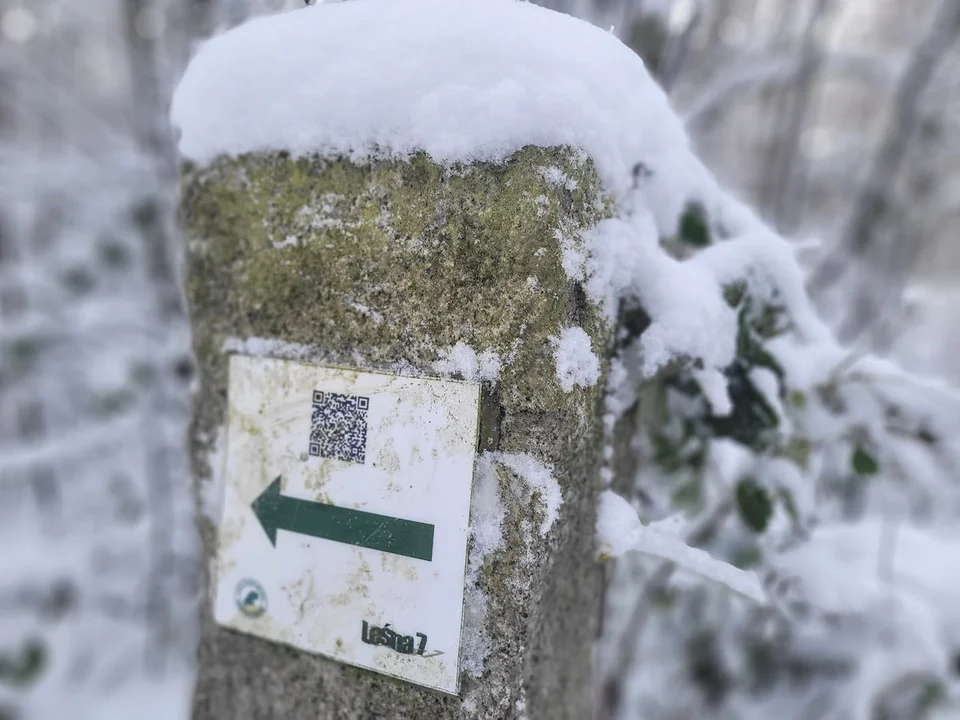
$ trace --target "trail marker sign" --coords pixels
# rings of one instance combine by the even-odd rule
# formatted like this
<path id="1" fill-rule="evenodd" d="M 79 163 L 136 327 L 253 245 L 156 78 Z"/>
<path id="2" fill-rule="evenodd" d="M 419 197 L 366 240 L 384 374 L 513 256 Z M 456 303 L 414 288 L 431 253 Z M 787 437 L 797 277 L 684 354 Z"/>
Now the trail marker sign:
<path id="1" fill-rule="evenodd" d="M 230 358 L 224 507 L 220 524 L 216 576 L 215 620 L 224 626 L 452 694 L 458 693 L 460 642 L 471 488 L 479 422 L 480 388 L 476 383 L 410 377 L 235 355 Z"/>

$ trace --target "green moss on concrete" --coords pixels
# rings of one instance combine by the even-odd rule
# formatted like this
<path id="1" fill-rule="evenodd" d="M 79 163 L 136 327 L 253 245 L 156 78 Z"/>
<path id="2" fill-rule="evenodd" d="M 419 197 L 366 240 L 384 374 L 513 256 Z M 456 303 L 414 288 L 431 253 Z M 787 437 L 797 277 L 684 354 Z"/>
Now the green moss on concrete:
<path id="1" fill-rule="evenodd" d="M 187 178 L 182 215 L 191 247 L 188 281 L 196 321 L 211 329 L 206 339 L 220 343 L 227 335 L 272 337 L 295 343 L 319 344 L 334 358 L 364 357 L 371 366 L 390 366 L 402 360 L 421 367 L 437 359 L 439 350 L 462 341 L 477 349 L 493 348 L 506 358 L 519 340 L 517 356 L 506 366 L 501 382 L 527 401 L 530 411 L 546 412 L 568 402 L 555 381 L 548 339 L 569 323 L 583 326 L 600 349 L 606 345 L 605 330 L 597 309 L 570 298 L 577 291 L 561 268 L 561 250 L 553 234 L 562 224 L 573 238 L 607 214 L 592 166 L 563 151 L 528 148 L 504 163 L 446 172 L 420 154 L 408 162 L 384 161 L 361 167 L 346 161 L 273 155 L 224 160 Z M 540 168 L 561 167 L 578 185 L 573 191 L 544 182 Z"/>
<path id="2" fill-rule="evenodd" d="M 187 281 L 202 388 L 194 417 L 194 462 L 203 476 L 210 442 L 223 422 L 226 403 L 226 359 L 222 349 L 226 338 L 264 337 L 318 348 L 325 363 L 368 369 L 391 369 L 403 364 L 427 375 L 442 351 L 462 341 L 477 350 L 494 349 L 505 361 L 500 381 L 483 394 L 481 449 L 531 453 L 551 466 L 565 496 L 561 516 L 548 538 L 539 537 L 540 504 L 527 495 L 507 492 L 518 479 L 504 483 L 506 551 L 490 558 L 480 580 L 491 606 L 489 633 L 494 644 L 485 677 L 465 680 L 463 692 L 475 701 L 473 714 L 461 702 L 302 653 L 292 655 L 269 644 L 207 626 L 203 632 L 197 714 L 202 719 L 227 711 L 254 718 L 261 699 L 244 705 L 226 691 L 242 695 L 251 683 L 263 689 L 286 678 L 296 689 L 270 698 L 277 717 L 317 717 L 336 706 L 339 717 L 367 717 L 389 711 L 390 717 L 512 717 L 521 677 L 534 694 L 526 698 L 529 717 L 575 717 L 589 697 L 582 693 L 599 606 L 600 580 L 590 585 L 600 431 L 601 383 L 565 394 L 558 385 L 550 338 L 572 324 L 584 328 L 603 360 L 611 335 L 598 308 L 587 302 L 582 288 L 564 273 L 558 230 L 568 247 L 611 210 L 591 163 L 570 150 L 528 147 L 501 163 L 441 168 L 424 155 L 357 165 L 347 160 L 267 154 L 219 160 L 210 167 L 185 171 L 181 217 L 187 241 Z M 552 183 L 543 177 L 546 168 L 558 168 L 575 183 Z M 202 528 L 208 553 L 214 552 L 213 528 Z M 304 692 L 312 697 L 301 706 L 293 701 Z"/>

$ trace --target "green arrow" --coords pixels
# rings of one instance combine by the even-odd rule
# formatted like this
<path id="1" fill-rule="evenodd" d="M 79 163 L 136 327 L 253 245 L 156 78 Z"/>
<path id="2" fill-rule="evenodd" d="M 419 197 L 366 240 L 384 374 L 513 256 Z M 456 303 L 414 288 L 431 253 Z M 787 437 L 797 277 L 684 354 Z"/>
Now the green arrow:
<path id="1" fill-rule="evenodd" d="M 281 476 L 278 476 L 251 505 L 271 544 L 275 547 L 277 531 L 282 530 L 424 560 L 432 561 L 434 530 L 433 525 L 281 495 Z"/>

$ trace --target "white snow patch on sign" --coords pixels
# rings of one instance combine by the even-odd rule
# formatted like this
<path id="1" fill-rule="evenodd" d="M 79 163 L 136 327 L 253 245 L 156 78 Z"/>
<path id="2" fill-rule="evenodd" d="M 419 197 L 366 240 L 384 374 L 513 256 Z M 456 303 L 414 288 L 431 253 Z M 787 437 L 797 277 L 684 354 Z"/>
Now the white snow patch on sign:
<path id="1" fill-rule="evenodd" d="M 501 356 L 490 348 L 478 353 L 475 349 L 461 342 L 448 349 L 441 351 L 441 358 L 434 363 L 434 369 L 444 375 L 460 375 L 464 380 L 495 382 L 499 377 L 503 363 Z"/>
<path id="2" fill-rule="evenodd" d="M 559 335 L 551 338 L 556 366 L 556 377 L 564 392 L 572 392 L 575 387 L 593 387 L 600 377 L 600 361 L 593 352 L 589 335 L 580 327 L 563 328 Z"/>
<path id="3" fill-rule="evenodd" d="M 570 16 L 515 0 L 357 0 L 344 3 L 327 3 L 251 21 L 204 43 L 188 68 L 173 98 L 172 120 L 181 129 L 180 150 L 187 157 L 204 165 L 219 155 L 271 150 L 351 156 L 356 159 L 385 154 L 403 156 L 422 149 L 440 163 L 502 161 L 528 144 L 541 147 L 570 146 L 591 157 L 608 191 L 617 199 L 633 192 L 633 168 L 639 162 L 652 171 L 640 190 L 663 232 L 673 234 L 682 209 L 694 193 L 713 217 L 716 205 L 726 203 L 715 182 L 692 152 L 683 125 L 637 55 L 610 33 Z M 548 168 L 550 175 L 570 188 L 570 182 Z"/>

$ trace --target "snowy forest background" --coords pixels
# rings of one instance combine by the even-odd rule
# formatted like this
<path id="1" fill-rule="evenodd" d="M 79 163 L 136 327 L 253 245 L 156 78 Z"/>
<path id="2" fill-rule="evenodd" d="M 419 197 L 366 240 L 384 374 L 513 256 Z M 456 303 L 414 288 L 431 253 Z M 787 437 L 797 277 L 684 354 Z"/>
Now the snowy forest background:
<path id="1" fill-rule="evenodd" d="M 545 4 L 607 28 L 638 52 L 669 93 L 702 158 L 723 184 L 799 247 L 812 299 L 852 351 L 813 380 L 787 367 L 780 437 L 732 438 L 709 423 L 681 422 L 676 436 L 638 438 L 638 466 L 655 468 L 614 482 L 648 522 L 690 518 L 677 533 L 720 558 L 758 571 L 775 602 L 761 608 L 688 577 L 673 581 L 674 565 L 625 556 L 612 574 L 598 705 L 609 718 L 944 718 L 960 716 L 960 583 L 957 579 L 960 398 L 935 380 L 960 381 L 960 366 L 951 362 L 960 340 L 951 310 L 960 296 L 958 91 L 960 4 L 945 0 L 552 0 Z M 0 718 L 55 716 L 67 703 L 98 709 L 99 717 L 187 717 L 189 711 L 196 576 L 190 483 L 183 434 L 193 373 L 177 264 L 175 139 L 166 121 L 170 93 L 191 52 L 202 39 L 255 15 L 301 7 L 301 0 L 0 0 L 0 533 L 7 548 L 0 559 Z M 669 417 L 701 413 L 670 399 L 679 386 L 653 388 Z M 856 366 L 867 352 L 893 358 L 914 376 L 884 365 Z M 798 354 L 797 366 L 824 363 Z"/>

